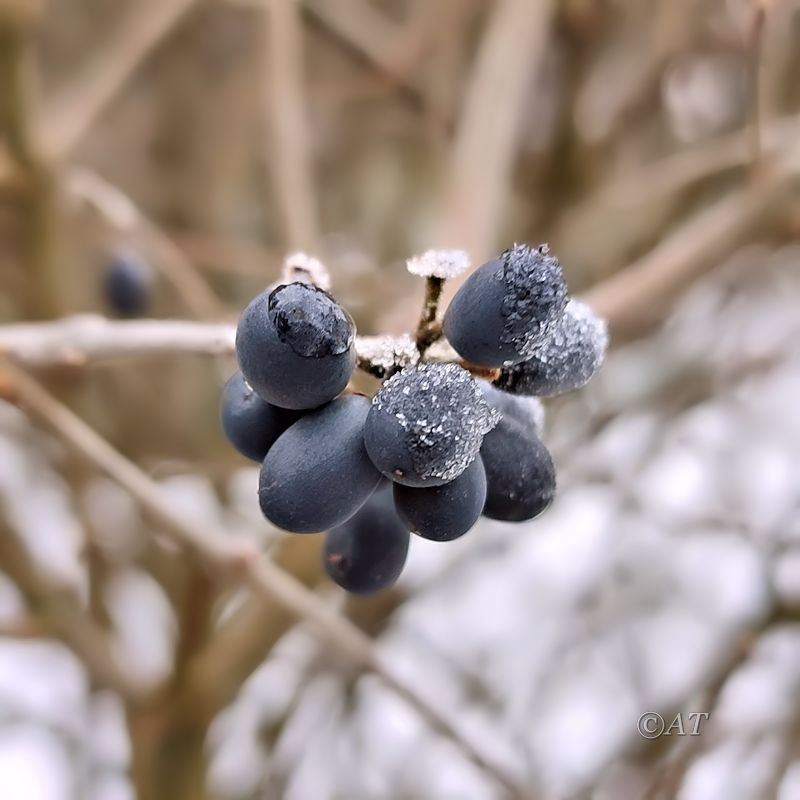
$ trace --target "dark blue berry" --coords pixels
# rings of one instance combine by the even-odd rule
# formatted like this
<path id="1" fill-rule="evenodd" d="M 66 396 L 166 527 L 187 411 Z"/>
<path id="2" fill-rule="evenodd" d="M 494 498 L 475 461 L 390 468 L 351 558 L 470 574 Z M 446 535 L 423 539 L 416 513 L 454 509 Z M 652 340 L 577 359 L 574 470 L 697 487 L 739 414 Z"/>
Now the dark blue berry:
<path id="1" fill-rule="evenodd" d="M 562 314 L 567 302 L 567 290 L 559 261 L 550 255 L 545 245 L 535 248 L 524 245 L 517 245 L 477 269 L 464 283 L 451 301 L 443 320 L 443 331 L 454 348 L 467 362 L 486 367 L 498 367 L 526 360 L 534 346 Z"/>
<path id="2" fill-rule="evenodd" d="M 154 278 L 150 264 L 134 253 L 121 253 L 114 256 L 106 265 L 103 276 L 103 288 L 106 301 L 113 312 L 122 317 L 130 317 L 141 316 L 147 312 L 151 304 L 152 287 Z"/>
<path id="3" fill-rule="evenodd" d="M 343 523 L 359 509 L 376 488 L 382 478 L 368 457 L 364 444 L 364 422 L 370 407 L 370 400 L 360 395 L 345 395 L 316 410 L 305 415 L 287 429 L 271 447 L 262 464 L 259 483 L 259 501 L 262 512 L 273 524 L 285 530 L 299 533 L 318 532 Z"/>
<path id="4" fill-rule="evenodd" d="M 497 421 L 499 414 L 488 406 L 472 376 L 458 365 L 425 363 L 401 371 L 388 380 L 374 397 L 365 428 L 365 444 L 370 457 L 377 468 L 393 481 L 411 486 L 432 486 L 444 484 L 458 477 L 477 456 L 484 435 Z"/>
<path id="5" fill-rule="evenodd" d="M 447 541 L 455 539 L 469 531 L 481 515 L 486 500 L 487 488 L 485 473 L 481 458 L 477 457 L 462 474 L 449 483 L 440 486 L 421 488 L 410 487 L 399 484 L 394 485 L 394 500 L 398 515 L 412 532 L 433 541 Z"/>
<path id="6" fill-rule="evenodd" d="M 262 293 L 249 304 L 241 316 L 237 330 L 236 347 L 240 368 L 247 381 L 264 400 L 280 407 L 295 409 L 315 408 L 333 399 L 346 387 L 355 365 L 355 326 L 349 314 L 326 292 L 308 284 L 294 283 L 280 286 L 270 293 Z"/>
<path id="7" fill-rule="evenodd" d="M 246 382 L 241 373 L 237 372 L 226 382 L 223 392 L 220 414 L 223 431 L 230 442 L 241 455 L 258 462 L 262 462 L 270 447 L 285 430 L 301 416 L 300 412 L 292 411 L 274 406 L 263 401 Z"/>
<path id="8" fill-rule="evenodd" d="M 605 322 L 596 316 L 588 306 L 572 298 L 568 304 L 564 314 L 547 336 L 534 347 L 528 360 L 514 366 L 503 369 L 495 384 L 503 391 L 521 395 L 553 396 L 580 388 L 586 384 L 602 363 L 609 342 Z"/>
<path id="9" fill-rule="evenodd" d="M 394 584 L 401 572 L 405 563 L 409 546 L 409 532 L 398 516 L 393 506 L 391 492 L 387 485 L 377 490 L 354 516 L 341 525 L 331 529 L 326 535 L 323 553 L 323 563 L 326 573 L 340 586 L 351 593 L 370 594 L 386 588 Z"/>
<path id="10" fill-rule="evenodd" d="M 486 501 L 483 511 L 484 516 L 503 521 L 518 522 L 533 519 L 548 508 L 554 497 L 556 485 L 555 468 L 549 453 L 535 432 L 525 428 L 516 420 L 506 417 L 484 437 L 481 453 L 486 475 L 487 489 Z"/>

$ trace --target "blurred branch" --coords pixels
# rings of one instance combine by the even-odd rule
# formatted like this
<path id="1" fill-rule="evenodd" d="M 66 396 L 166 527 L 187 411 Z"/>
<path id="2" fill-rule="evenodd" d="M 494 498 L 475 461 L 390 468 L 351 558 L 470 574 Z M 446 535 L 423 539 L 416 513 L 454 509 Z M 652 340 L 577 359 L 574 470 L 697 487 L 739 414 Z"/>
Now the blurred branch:
<path id="1" fill-rule="evenodd" d="M 211 355 L 231 354 L 234 349 L 235 326 L 225 324 L 212 324 L 183 321 L 155 320 L 111 321 L 96 315 L 82 315 L 48 323 L 24 323 L 0 326 L 0 352 L 27 366 L 81 365 L 91 361 L 152 353 L 165 354 L 193 353 Z"/>
<path id="2" fill-rule="evenodd" d="M 56 433 L 76 451 L 128 491 L 150 514 L 174 543 L 192 553 L 218 575 L 248 587 L 254 593 L 277 603 L 299 618 L 305 620 L 319 636 L 355 664 L 376 674 L 426 720 L 429 724 L 456 744 L 465 756 L 491 776 L 516 797 L 530 797 L 530 792 L 512 775 L 443 712 L 434 706 L 379 656 L 371 639 L 327 605 L 292 576 L 258 554 L 251 545 L 232 541 L 226 531 L 213 525 L 185 519 L 152 480 L 17 366 L 7 361 L 6 369 L 10 374 L 16 396 L 26 411 Z"/>
<path id="3" fill-rule="evenodd" d="M 732 193 L 695 215 L 645 256 L 612 276 L 588 292 L 584 299 L 611 324 L 613 332 L 624 337 L 634 336 L 659 319 L 675 297 L 705 271 L 715 265 L 781 209 L 797 177 L 798 163 L 784 160 L 782 166 L 766 174 L 756 183 Z"/>
<path id="4" fill-rule="evenodd" d="M 38 69 L 34 38 L 39 17 L 35 10 L 22 18 L 8 17 L 6 11 L 0 19 L 0 138 L 4 139 L 7 153 L 0 161 L 8 161 L 8 166 L 0 168 L 9 178 L 18 177 L 24 185 L 22 204 L 22 219 L 24 256 L 31 274 L 28 304 L 34 317 L 53 317 L 58 311 L 58 288 L 53 255 L 54 245 L 53 176 L 41 142 L 36 121 L 38 110 Z"/>
<path id="5" fill-rule="evenodd" d="M 148 695 L 148 691 L 124 671 L 113 654 L 110 642 L 103 630 L 95 625 L 80 606 L 72 590 L 40 570 L 17 534 L 6 521 L 7 515 L 0 513 L 0 567 L 16 584 L 35 614 L 35 625 L 42 625 L 47 632 L 67 645 L 83 662 L 94 681 L 100 686 L 114 690 L 130 702 L 142 702 Z"/>
<path id="6" fill-rule="evenodd" d="M 467 251 L 475 263 L 481 263 L 490 253 L 497 238 L 516 152 L 520 126 L 528 96 L 543 56 L 554 7 L 554 0 L 500 0 L 491 6 L 492 12 L 476 58 L 457 128 L 457 135 L 454 143 L 440 242 L 441 246 L 453 246 Z"/>
<path id="7" fill-rule="evenodd" d="M 319 237 L 318 221 L 310 153 L 303 64 L 303 34 L 301 17 L 296 0 L 265 0 L 264 76 L 266 116 L 273 140 L 266 144 L 265 151 L 275 177 L 277 202 L 281 206 L 286 229 L 287 244 L 290 249 L 314 249 Z"/>
<path id="8" fill-rule="evenodd" d="M 226 310 L 206 281 L 183 253 L 158 226 L 149 220 L 126 194 L 94 172 L 80 167 L 72 167 L 66 175 L 64 181 L 67 193 L 90 205 L 112 229 L 122 233 L 131 234 L 135 232 L 155 252 L 157 266 L 195 316 L 201 319 L 212 320 L 225 316 Z"/>
<path id="9" fill-rule="evenodd" d="M 111 32 L 103 40 L 101 47 L 89 57 L 86 64 L 74 82 L 57 92 L 55 97 L 50 101 L 41 121 L 42 134 L 45 139 L 45 151 L 52 160 L 62 160 L 73 151 L 87 131 L 149 55 L 163 40 L 198 0 L 149 0 L 132 4 Z"/>

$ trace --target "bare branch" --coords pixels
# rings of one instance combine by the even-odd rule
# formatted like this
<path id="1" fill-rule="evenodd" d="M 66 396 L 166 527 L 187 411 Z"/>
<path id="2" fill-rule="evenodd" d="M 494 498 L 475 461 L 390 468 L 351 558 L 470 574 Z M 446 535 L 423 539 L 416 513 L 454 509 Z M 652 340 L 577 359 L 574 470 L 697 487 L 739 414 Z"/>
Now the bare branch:
<path id="1" fill-rule="evenodd" d="M 516 151 L 520 125 L 525 108 L 525 99 L 542 58 L 554 6 L 553 0 L 503 0 L 491 5 L 492 14 L 479 49 L 458 125 L 458 134 L 454 145 L 441 239 L 441 245 L 462 247 L 479 264 L 489 255 L 497 236 L 509 179 Z"/>
<path id="2" fill-rule="evenodd" d="M 128 235 L 135 235 L 152 248 L 157 258 L 156 265 L 171 284 L 193 314 L 201 319 L 212 320 L 224 317 L 226 310 L 204 278 L 199 273 L 184 254 L 158 226 L 146 217 L 126 194 L 94 172 L 84 168 L 74 167 L 65 176 L 65 188 L 67 193 L 87 204 L 115 231 Z"/>
<path id="3" fill-rule="evenodd" d="M 27 634 L 34 635 L 50 634 L 64 643 L 80 658 L 95 681 L 101 686 L 114 690 L 129 702 L 143 702 L 149 695 L 149 689 L 136 681 L 124 671 L 112 652 L 110 643 L 104 631 L 96 626 L 79 604 L 72 590 L 40 570 L 14 530 L 5 521 L 5 515 L 0 513 L 0 568 L 13 580 L 36 614 L 35 621 Z M 21 628 L 14 635 L 26 634 L 25 630 Z"/>
<path id="4" fill-rule="evenodd" d="M 274 173 L 278 200 L 283 212 L 289 248 L 314 248 L 319 236 L 317 212 L 311 167 L 303 69 L 303 37 L 302 22 L 296 0 L 265 0 L 264 76 L 266 100 L 265 104 L 266 116 L 273 137 L 265 149 Z"/>
<path id="5" fill-rule="evenodd" d="M 232 541 L 225 531 L 211 524 L 202 524 L 195 520 L 189 522 L 177 512 L 155 483 L 135 465 L 124 457 L 20 368 L 8 361 L 6 368 L 10 375 L 17 398 L 26 411 L 54 431 L 76 451 L 131 493 L 158 523 L 166 535 L 177 545 L 191 552 L 217 574 L 246 586 L 255 594 L 276 602 L 296 616 L 310 624 L 315 633 L 355 664 L 376 674 L 435 728 L 458 745 L 464 755 L 490 775 L 516 797 L 530 797 L 531 793 L 512 775 L 442 711 L 436 708 L 379 656 L 371 639 L 321 600 L 292 576 L 261 556 L 250 546 Z"/>
<path id="6" fill-rule="evenodd" d="M 74 83 L 60 90 L 50 102 L 41 122 L 41 128 L 45 141 L 45 149 L 52 160 L 62 160 L 72 152 L 87 131 L 147 57 L 195 4 L 198 0 L 150 0 L 143 6 L 142 2 L 133 4 L 111 32 L 104 38 L 102 47 L 90 57 Z"/>

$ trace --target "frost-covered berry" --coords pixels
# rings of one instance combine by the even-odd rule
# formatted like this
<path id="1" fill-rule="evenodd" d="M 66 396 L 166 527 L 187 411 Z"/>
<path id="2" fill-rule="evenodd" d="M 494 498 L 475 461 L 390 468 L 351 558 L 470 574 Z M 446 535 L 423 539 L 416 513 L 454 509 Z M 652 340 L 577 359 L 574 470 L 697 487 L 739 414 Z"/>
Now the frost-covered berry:
<path id="1" fill-rule="evenodd" d="M 575 390 L 585 385 L 602 363 L 608 344 L 607 326 L 586 304 L 571 298 L 562 317 L 545 338 L 534 346 L 528 359 L 523 363 L 504 369 L 494 384 L 504 391 L 522 395 L 551 396 Z"/>
<path id="2" fill-rule="evenodd" d="M 529 358 L 537 343 L 562 314 L 567 302 L 567 290 L 559 261 L 550 254 L 546 244 L 534 249 L 526 245 L 516 245 L 476 270 L 459 289 L 446 311 L 443 322 L 444 332 L 454 349 L 465 359 L 474 364 L 487 367 L 499 367 L 520 362 Z"/>
<path id="3" fill-rule="evenodd" d="M 349 314 L 326 292 L 309 284 L 297 282 L 260 294 L 244 310 L 237 329 L 236 348 L 240 368 L 246 380 L 265 401 L 284 408 L 297 409 L 315 408 L 333 399 L 346 387 L 355 365 L 355 325 Z"/>
<path id="4" fill-rule="evenodd" d="M 430 486 L 444 484 L 458 477 L 476 458 L 485 434 L 494 427 L 500 417 L 498 412 L 487 404 L 476 382 L 467 371 L 455 364 L 424 363 L 401 371 L 386 382 L 374 398 L 365 426 L 365 442 L 368 454 L 377 468 L 395 482 L 411 486 Z"/>

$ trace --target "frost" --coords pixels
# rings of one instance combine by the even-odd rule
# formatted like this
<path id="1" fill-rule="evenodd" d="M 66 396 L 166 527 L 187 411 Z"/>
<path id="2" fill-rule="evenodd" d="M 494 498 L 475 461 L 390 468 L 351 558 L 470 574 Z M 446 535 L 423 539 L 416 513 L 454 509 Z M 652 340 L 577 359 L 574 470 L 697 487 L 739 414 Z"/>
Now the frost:
<path id="1" fill-rule="evenodd" d="M 444 279 L 453 278 L 467 270 L 471 264 L 469 256 L 465 251 L 457 250 L 441 250 L 431 249 L 422 254 L 409 258 L 406 263 L 408 271 L 412 274 L 424 277 L 435 277 Z"/>
<path id="2" fill-rule="evenodd" d="M 417 363 L 419 359 L 419 353 L 414 340 L 409 334 L 403 334 L 399 336 L 380 336 L 360 337 L 357 344 L 359 358 L 367 362 L 384 376 Z"/>
<path id="3" fill-rule="evenodd" d="M 586 304 L 571 298 L 563 315 L 547 336 L 532 346 L 529 359 L 521 364 L 504 369 L 494 385 L 511 393 L 545 396 L 554 395 L 573 390 L 585 385 L 602 363 L 608 344 L 607 326 Z"/>
<path id="4" fill-rule="evenodd" d="M 315 286 L 296 282 L 286 285 L 281 285 L 269 294 L 268 307 L 269 317 L 281 341 L 287 344 L 301 357 L 319 358 L 343 353 L 349 349 L 355 338 L 355 326 L 350 315 L 325 292 Z"/>
<path id="5" fill-rule="evenodd" d="M 400 372 L 387 381 L 373 399 L 373 403 L 380 411 L 394 416 L 406 432 L 406 441 L 415 469 L 422 478 L 438 478 L 448 482 L 458 477 L 475 458 L 482 444 L 483 438 L 500 420 L 499 412 L 487 404 L 477 383 L 466 370 L 455 364 L 435 364 L 425 363 Z"/>
<path id="6" fill-rule="evenodd" d="M 524 245 L 515 245 L 500 256 L 502 268 L 495 276 L 505 284 L 505 293 L 501 312 L 504 319 L 504 327 L 501 339 L 503 343 L 512 345 L 517 352 L 527 357 L 533 353 L 536 346 L 562 314 L 567 303 L 567 290 L 558 258 L 549 255 L 549 245 L 543 244 L 535 248 Z"/>
<path id="7" fill-rule="evenodd" d="M 284 283 L 300 282 L 312 284 L 326 291 L 331 289 L 331 280 L 328 270 L 320 260 L 303 252 L 296 252 L 288 255 L 284 259 L 282 275 Z"/>

